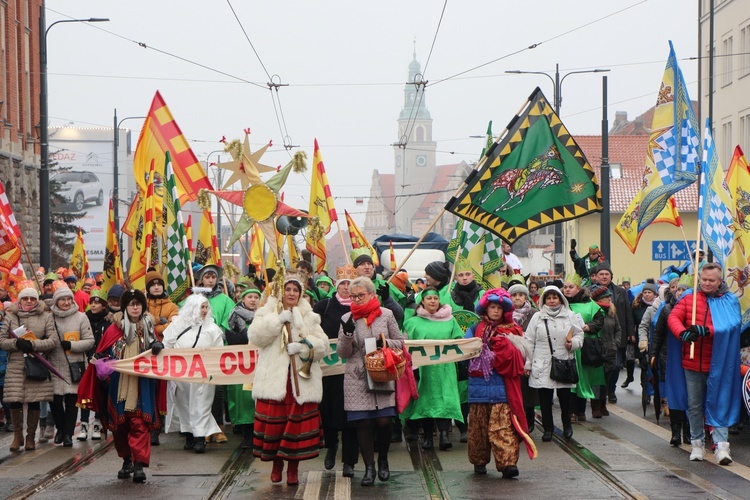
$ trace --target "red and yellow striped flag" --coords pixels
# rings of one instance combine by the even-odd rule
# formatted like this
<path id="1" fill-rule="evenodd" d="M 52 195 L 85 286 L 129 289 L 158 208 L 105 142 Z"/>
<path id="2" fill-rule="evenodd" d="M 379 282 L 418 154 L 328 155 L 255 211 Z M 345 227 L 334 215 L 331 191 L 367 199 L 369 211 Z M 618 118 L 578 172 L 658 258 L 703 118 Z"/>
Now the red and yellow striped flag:
<path id="1" fill-rule="evenodd" d="M 166 151 L 170 152 L 172 163 L 173 171 L 177 181 L 177 187 L 181 204 L 196 200 L 200 189 L 213 189 L 206 174 L 182 133 L 160 93 L 157 91 L 152 101 L 150 109 L 140 134 L 134 155 L 133 162 L 134 175 L 141 193 L 146 192 L 148 183 L 152 177 L 147 180 L 146 175 L 151 165 L 155 162 L 157 179 L 164 179 L 164 170 Z M 155 206 L 160 210 L 162 205 L 161 198 L 162 182 L 155 193 L 157 198 Z"/>
<path id="2" fill-rule="evenodd" d="M 397 266 L 395 252 L 392 241 L 389 241 L 390 247 L 390 270 L 395 272 Z"/>
<path id="3" fill-rule="evenodd" d="M 115 226 L 114 217 L 113 202 L 110 198 L 109 205 L 109 213 L 105 241 L 105 252 L 102 277 L 102 288 L 106 293 L 113 285 L 122 283 L 122 270 L 117 232 Z"/>
<path id="4" fill-rule="evenodd" d="M 133 238 L 132 255 L 128 275 L 129 281 L 132 288 L 140 290 L 145 290 L 145 277 L 147 270 L 151 263 L 152 255 L 152 247 L 154 228 L 154 212 L 155 200 L 154 187 L 155 165 L 152 160 L 148 176 L 149 181 L 146 191 L 146 195 L 142 205 L 142 210 L 138 217 L 138 224 L 137 229 Z"/>
<path id="5" fill-rule="evenodd" d="M 205 265 L 210 264 L 221 266 L 221 258 L 218 246 L 213 217 L 209 210 L 203 210 L 203 215 L 199 231 L 198 239 L 195 246 L 195 250 L 194 261 Z"/>
<path id="6" fill-rule="evenodd" d="M 377 252 L 369 242 L 353 220 L 346 209 L 345 212 L 345 218 L 347 223 L 350 240 L 353 249 L 364 247 L 369 249 L 373 262 L 376 267 L 379 265 L 379 258 Z"/>
<path id="7" fill-rule="evenodd" d="M 192 257 L 194 250 L 193 240 L 192 223 L 192 215 L 189 215 L 185 223 L 185 233 L 187 241 L 189 251 L 192 259 Z"/>
<path id="8" fill-rule="evenodd" d="M 317 257 L 316 272 L 320 272 L 324 269 L 326 260 L 326 246 L 325 237 L 330 231 L 332 223 L 338 220 L 325 169 L 317 140 L 314 139 L 313 169 L 310 195 L 309 214 L 309 221 L 306 240 L 306 248 Z"/>

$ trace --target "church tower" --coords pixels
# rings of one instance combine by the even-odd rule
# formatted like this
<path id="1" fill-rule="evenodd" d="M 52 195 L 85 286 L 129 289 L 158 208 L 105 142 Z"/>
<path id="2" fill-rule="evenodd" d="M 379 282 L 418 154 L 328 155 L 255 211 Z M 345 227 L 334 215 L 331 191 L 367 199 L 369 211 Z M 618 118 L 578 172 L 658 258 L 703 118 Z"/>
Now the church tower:
<path id="1" fill-rule="evenodd" d="M 424 193 L 429 191 L 435 177 L 436 161 L 436 145 L 432 137 L 432 120 L 426 105 L 425 88 L 422 84 L 421 65 L 416 58 L 416 51 L 414 50 L 413 59 L 409 65 L 408 79 L 404 89 L 404 103 L 398 119 L 398 139 L 394 145 L 395 177 L 395 201 L 394 205 L 396 232 L 413 235 L 412 218 L 424 201 Z"/>

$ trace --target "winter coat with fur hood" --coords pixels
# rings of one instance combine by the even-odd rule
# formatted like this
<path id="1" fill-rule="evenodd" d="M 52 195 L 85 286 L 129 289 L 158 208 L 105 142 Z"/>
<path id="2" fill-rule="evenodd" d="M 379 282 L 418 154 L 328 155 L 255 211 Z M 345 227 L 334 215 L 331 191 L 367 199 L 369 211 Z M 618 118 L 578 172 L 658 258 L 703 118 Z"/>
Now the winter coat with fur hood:
<path id="1" fill-rule="evenodd" d="M 290 359 L 285 345 L 282 341 L 282 336 L 287 336 L 287 329 L 279 319 L 277 310 L 278 298 L 270 297 L 265 305 L 257 311 L 248 331 L 249 343 L 258 348 L 258 359 L 253 382 L 253 398 L 280 401 L 285 399 L 289 375 Z M 299 304 L 292 309 L 292 321 L 290 325 L 292 334 L 292 343 L 305 339 L 312 345 L 312 353 L 304 343 L 301 353 L 296 358 L 297 371 L 303 368 L 301 358 L 313 357 L 313 361 L 310 372 L 311 378 L 296 377 L 299 383 L 299 395 L 294 395 L 296 401 L 301 404 L 310 402 L 317 403 L 322 400 L 322 372 L 318 361 L 327 355 L 329 348 L 329 340 L 320 325 L 320 317 L 312 311 L 310 304 L 305 300 L 300 299 Z M 294 381 L 291 387 L 294 391 Z"/>
<path id="2" fill-rule="evenodd" d="M 39 301 L 38 305 L 34 310 L 27 312 L 20 311 L 17 304 L 11 305 L 6 311 L 6 315 L 0 333 L 0 348 L 9 352 L 3 397 L 4 403 L 25 403 L 47 401 L 52 401 L 53 395 L 53 384 L 51 380 L 42 381 L 26 380 L 25 375 L 25 368 L 24 354 L 16 348 L 16 340 L 10 336 L 9 332 L 23 325 L 36 336 L 38 340 L 33 341 L 33 345 L 36 352 L 47 353 L 59 345 L 51 312 L 43 302 Z"/>

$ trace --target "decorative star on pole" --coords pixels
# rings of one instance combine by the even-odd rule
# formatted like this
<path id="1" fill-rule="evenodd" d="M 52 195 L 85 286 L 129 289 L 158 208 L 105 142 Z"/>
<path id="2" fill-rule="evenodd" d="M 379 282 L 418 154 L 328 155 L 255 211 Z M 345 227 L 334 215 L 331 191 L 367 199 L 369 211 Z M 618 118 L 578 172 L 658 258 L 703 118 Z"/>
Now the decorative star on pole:
<path id="1" fill-rule="evenodd" d="M 233 172 L 222 189 L 226 189 L 230 186 L 239 181 L 243 190 L 247 190 L 249 186 L 261 184 L 260 173 L 276 171 L 276 167 L 273 167 L 260 163 L 260 159 L 269 147 L 272 146 L 272 141 L 255 152 L 251 151 L 249 140 L 250 129 L 244 129 L 245 135 L 244 142 L 241 146 L 238 140 L 234 140 L 227 144 L 225 139 L 223 141 L 226 145 L 225 149 L 229 152 L 233 159 L 232 161 L 215 164 L 219 167 Z"/>

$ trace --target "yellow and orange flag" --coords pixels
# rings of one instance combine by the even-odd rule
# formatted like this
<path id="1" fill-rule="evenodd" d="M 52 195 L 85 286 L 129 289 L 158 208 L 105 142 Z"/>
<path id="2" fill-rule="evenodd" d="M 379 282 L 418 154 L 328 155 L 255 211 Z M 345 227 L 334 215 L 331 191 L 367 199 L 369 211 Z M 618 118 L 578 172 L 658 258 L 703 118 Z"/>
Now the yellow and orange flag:
<path id="1" fill-rule="evenodd" d="M 145 277 L 147 270 L 152 264 L 153 253 L 152 251 L 154 231 L 155 191 L 155 165 L 152 161 L 149 171 L 148 176 L 149 181 L 147 185 L 146 195 L 141 205 L 141 209 L 137 217 L 138 222 L 136 230 L 133 237 L 132 252 L 128 274 L 128 278 L 132 288 L 140 290 L 145 290 Z"/>
<path id="2" fill-rule="evenodd" d="M 195 246 L 195 250 L 194 261 L 204 265 L 213 264 L 221 266 L 221 257 L 219 248 L 212 214 L 209 210 L 203 210 L 203 215 L 199 231 L 198 239 Z"/>
<path id="3" fill-rule="evenodd" d="M 390 251 L 390 270 L 395 272 L 397 267 L 395 252 L 394 248 L 393 243 L 392 241 L 389 241 Z"/>
<path id="4" fill-rule="evenodd" d="M 192 258 L 194 251 L 193 239 L 192 226 L 192 215 L 189 215 L 185 223 L 185 230 L 186 238 L 188 246 L 188 249 Z"/>
<path id="5" fill-rule="evenodd" d="M 212 190 L 213 188 L 203 168 L 190 147 L 160 93 L 157 91 L 153 99 L 147 117 L 140 134 L 134 155 L 133 164 L 134 174 L 140 193 L 145 193 L 152 177 L 146 178 L 151 165 L 155 164 L 157 185 L 155 192 L 157 209 L 161 211 L 161 189 L 163 188 L 166 151 L 170 152 L 173 170 L 177 183 L 178 192 L 181 204 L 196 200 L 200 189 Z"/>
<path id="6" fill-rule="evenodd" d="M 70 271 L 78 278 L 77 290 L 80 288 L 89 268 L 83 236 L 82 230 L 79 226 L 77 236 L 74 245 L 69 266 Z"/>
<path id="7" fill-rule="evenodd" d="M 314 143 L 313 168 L 310 196 L 309 217 L 306 240 L 306 248 L 317 257 L 316 266 L 316 272 L 320 272 L 324 269 L 326 261 L 326 246 L 325 237 L 330 231 L 332 223 L 338 220 L 325 169 L 317 140 L 315 138 Z"/>
<path id="8" fill-rule="evenodd" d="M 251 230 L 251 243 L 249 253 L 249 262 L 255 266 L 258 271 L 259 271 L 264 262 L 263 252 L 265 244 L 265 237 L 262 231 L 254 224 Z"/>
<path id="9" fill-rule="evenodd" d="M 102 285 L 101 287 L 104 292 L 108 291 L 113 285 L 122 283 L 122 270 L 117 231 L 115 227 L 113 204 L 112 198 L 109 202 L 109 213 L 105 241 L 105 252 L 102 277 Z"/>
<path id="10" fill-rule="evenodd" d="M 345 218 L 347 223 L 350 240 L 353 249 L 363 248 L 367 248 L 372 256 L 373 262 L 376 267 L 380 264 L 377 252 L 369 242 L 353 220 L 346 209 L 345 212 Z"/>
<path id="11" fill-rule="evenodd" d="M 732 218 L 730 229 L 733 233 L 733 243 L 726 260 L 725 273 L 725 278 L 730 289 L 739 299 L 742 316 L 742 330 L 746 329 L 750 324 L 750 273 L 750 221 L 747 217 L 750 212 L 750 167 L 740 146 L 736 146 L 730 165 L 725 178 L 725 183 L 731 196 L 731 204 L 729 208 Z"/>

